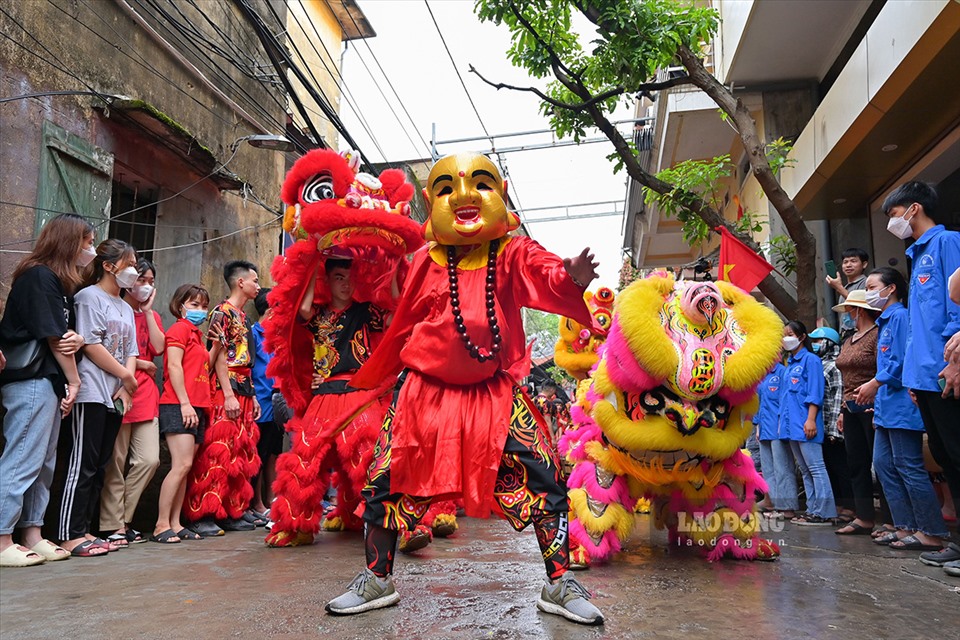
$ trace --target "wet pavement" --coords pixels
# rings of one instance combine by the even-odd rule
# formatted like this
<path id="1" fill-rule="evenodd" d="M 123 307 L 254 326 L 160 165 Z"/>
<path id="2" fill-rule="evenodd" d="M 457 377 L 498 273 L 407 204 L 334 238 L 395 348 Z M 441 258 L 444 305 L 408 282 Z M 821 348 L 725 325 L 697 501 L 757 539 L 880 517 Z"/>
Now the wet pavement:
<path id="1" fill-rule="evenodd" d="M 729 561 L 707 564 L 695 550 L 668 548 L 665 532 L 651 531 L 649 516 L 638 516 L 634 537 L 613 564 L 578 574 L 608 619 L 603 628 L 582 627 L 535 610 L 543 569 L 532 529 L 517 535 L 504 521 L 460 519 L 461 531 L 414 555 L 398 559 L 396 581 L 403 598 L 396 607 L 351 617 L 326 616 L 322 604 L 340 593 L 362 565 L 362 541 L 359 534 L 321 534 L 316 545 L 290 549 L 264 548 L 262 531 L 230 533 L 220 538 L 167 546 L 148 542 L 99 558 L 77 558 L 26 569 L 3 569 L 0 575 L 0 636 L 5 639 L 70 638 L 511 638 L 955 638 L 960 637 L 960 581 L 917 561 L 918 552 L 898 552 L 872 544 L 867 536 L 838 537 L 831 528 L 804 528 L 790 525 L 771 535 L 783 544 L 783 559 L 772 563 Z"/>

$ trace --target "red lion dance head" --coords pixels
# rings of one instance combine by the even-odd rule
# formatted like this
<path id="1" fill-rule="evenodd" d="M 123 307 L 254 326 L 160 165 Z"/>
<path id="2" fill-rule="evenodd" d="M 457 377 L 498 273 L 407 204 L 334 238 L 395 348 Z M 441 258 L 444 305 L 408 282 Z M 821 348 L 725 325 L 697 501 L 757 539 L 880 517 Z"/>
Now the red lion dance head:
<path id="1" fill-rule="evenodd" d="M 326 304 L 330 299 L 324 267 L 326 257 L 352 258 L 351 277 L 355 285 L 354 298 L 360 302 L 371 301 L 387 309 L 396 306 L 390 292 L 395 276 L 401 284 L 407 264 L 403 256 L 418 249 L 424 243 L 420 225 L 409 217 L 414 188 L 399 169 L 386 169 L 377 177 L 357 172 L 360 158 L 353 152 L 338 153 L 331 150 L 314 150 L 301 157 L 288 172 L 280 196 L 287 207 L 283 228 L 298 241 L 275 261 L 270 271 L 276 284 L 269 296 L 271 314 L 264 321 L 267 346 L 274 355 L 267 373 L 278 381 L 288 403 L 298 413 L 305 408 L 310 399 L 311 334 L 295 320 L 299 305 L 311 277 L 316 273 L 314 304 Z"/>

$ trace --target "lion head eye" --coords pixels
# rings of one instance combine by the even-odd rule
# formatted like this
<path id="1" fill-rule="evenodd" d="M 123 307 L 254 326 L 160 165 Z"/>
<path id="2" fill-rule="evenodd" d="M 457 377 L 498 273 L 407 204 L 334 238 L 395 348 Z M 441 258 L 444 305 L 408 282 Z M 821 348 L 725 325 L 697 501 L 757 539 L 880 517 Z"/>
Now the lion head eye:
<path id="1" fill-rule="evenodd" d="M 609 327 L 611 323 L 611 316 L 608 312 L 604 311 L 595 312 L 594 317 L 596 322 L 600 327 L 605 329 Z"/>
<path id="2" fill-rule="evenodd" d="M 333 178 L 328 174 L 319 174 L 314 176 L 305 182 L 301 190 L 301 200 L 307 204 L 318 202 L 324 200 L 332 199 L 336 197 L 333 187 Z"/>

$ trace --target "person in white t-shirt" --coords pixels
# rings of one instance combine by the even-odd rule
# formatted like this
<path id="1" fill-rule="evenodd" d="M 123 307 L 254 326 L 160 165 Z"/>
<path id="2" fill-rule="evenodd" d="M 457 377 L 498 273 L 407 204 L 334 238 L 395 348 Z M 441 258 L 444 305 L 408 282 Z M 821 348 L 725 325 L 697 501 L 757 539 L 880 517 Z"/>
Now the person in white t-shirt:
<path id="1" fill-rule="evenodd" d="M 76 293 L 74 303 L 77 332 L 84 338 L 83 357 L 78 366 L 81 385 L 73 412 L 66 418 L 70 439 L 70 453 L 60 513 L 59 532 L 62 547 L 78 558 L 102 555 L 96 548 L 114 551 L 120 547 L 90 534 L 95 507 L 102 488 L 105 468 L 111 457 L 123 415 L 131 406 L 131 399 L 138 386 L 135 375 L 138 350 L 133 309 L 120 298 L 120 289 L 134 286 L 138 278 L 136 251 L 121 240 L 107 239 L 98 246 L 92 275 L 86 287 Z"/>

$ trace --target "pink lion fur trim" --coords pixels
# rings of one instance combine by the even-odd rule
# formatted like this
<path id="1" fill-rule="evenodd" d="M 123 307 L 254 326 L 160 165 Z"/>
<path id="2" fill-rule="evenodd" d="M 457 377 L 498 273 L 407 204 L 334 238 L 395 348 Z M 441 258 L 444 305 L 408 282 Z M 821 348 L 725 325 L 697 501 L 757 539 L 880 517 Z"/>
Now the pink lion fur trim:
<path id="1" fill-rule="evenodd" d="M 616 503 L 624 506 L 629 514 L 635 502 L 630 496 L 625 477 L 619 476 L 615 478 L 609 488 L 602 487 L 598 482 L 596 472 L 597 468 L 595 464 L 590 462 L 582 462 L 575 467 L 567 482 L 569 488 L 583 488 L 590 497 L 607 505 Z"/>
<path id="2" fill-rule="evenodd" d="M 595 544 L 577 518 L 569 522 L 569 533 L 571 541 L 570 547 L 575 548 L 579 546 L 583 547 L 586 551 L 591 564 L 604 564 L 610 561 L 613 555 L 621 551 L 621 544 L 614 530 L 610 530 L 604 533 L 600 540 L 599 544 Z"/>
<path id="3" fill-rule="evenodd" d="M 586 418 L 583 422 L 575 423 L 577 427 L 566 430 L 562 435 L 558 443 L 558 450 L 564 455 L 568 457 L 574 462 L 580 462 L 588 459 L 585 447 L 587 443 L 595 441 L 600 441 L 602 437 L 602 433 L 599 427 L 592 419 Z"/>
<path id="4" fill-rule="evenodd" d="M 644 370 L 638 363 L 622 333 L 619 322 L 614 322 L 609 332 L 605 346 L 605 358 L 607 374 L 614 385 L 623 390 L 633 392 L 643 392 L 655 388 L 661 384 L 663 380 L 657 380 Z"/>

